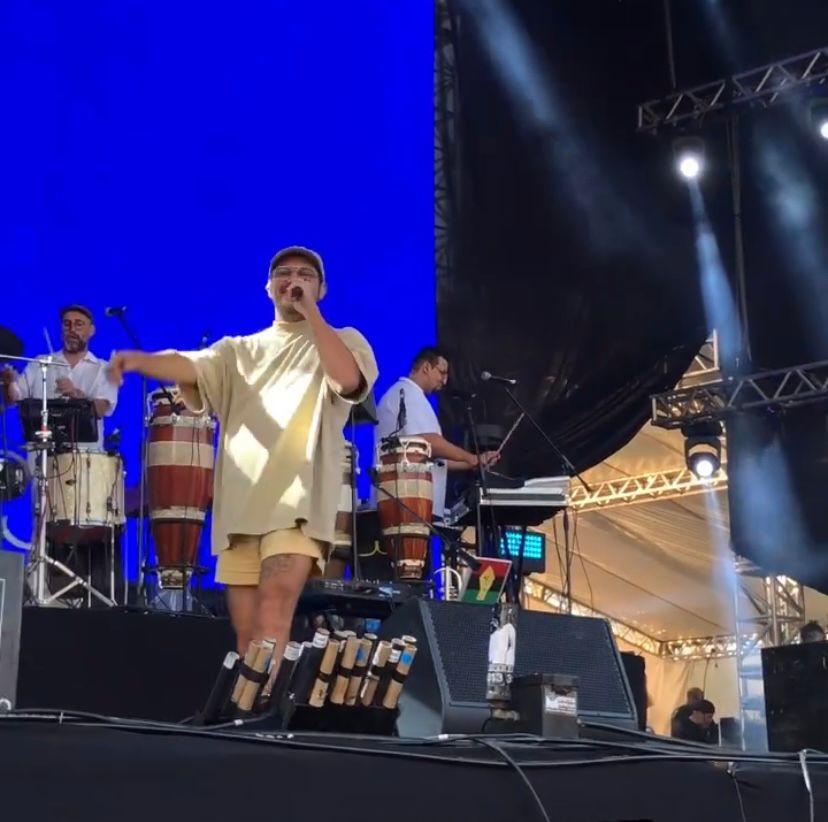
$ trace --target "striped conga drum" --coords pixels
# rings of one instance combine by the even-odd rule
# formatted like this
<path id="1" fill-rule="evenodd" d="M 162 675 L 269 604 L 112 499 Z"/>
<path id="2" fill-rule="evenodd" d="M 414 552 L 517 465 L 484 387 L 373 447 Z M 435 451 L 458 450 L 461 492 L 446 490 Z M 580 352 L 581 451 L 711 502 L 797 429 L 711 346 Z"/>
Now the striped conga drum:
<path id="1" fill-rule="evenodd" d="M 380 489 L 377 500 L 377 508 L 383 547 L 396 566 L 398 578 L 405 580 L 423 579 L 430 533 L 427 523 L 431 523 L 433 510 L 433 484 L 431 468 L 431 448 L 429 442 L 419 437 L 401 437 L 397 440 L 384 444 L 379 451 L 377 468 Z"/>
<path id="2" fill-rule="evenodd" d="M 181 587 L 186 584 L 188 572 L 196 563 L 199 542 L 212 496 L 215 422 L 208 414 L 197 414 L 177 403 L 171 408 L 169 397 L 159 390 L 150 395 L 150 412 L 147 468 L 148 500 L 160 582 L 166 588 Z"/>

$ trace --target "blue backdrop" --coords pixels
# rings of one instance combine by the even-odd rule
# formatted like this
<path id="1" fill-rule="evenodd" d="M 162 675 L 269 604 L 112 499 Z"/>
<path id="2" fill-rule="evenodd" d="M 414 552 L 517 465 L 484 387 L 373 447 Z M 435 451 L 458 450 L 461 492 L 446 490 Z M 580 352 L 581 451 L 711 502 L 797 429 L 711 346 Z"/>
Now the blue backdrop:
<path id="1" fill-rule="evenodd" d="M 100 356 L 130 346 L 117 322 L 103 316 L 104 305 L 123 305 L 145 348 L 197 348 L 201 337 L 253 332 L 272 322 L 272 308 L 264 292 L 268 258 L 278 248 L 295 242 L 317 248 L 325 258 L 331 288 L 323 310 L 334 325 L 352 325 L 364 332 L 376 349 L 381 371 L 378 393 L 407 368 L 413 352 L 435 338 L 432 170 L 432 6 L 422 0 L 340 0 L 248 2 L 238 6 L 118 0 L 71 4 L 56 0 L 7 0 L 1 12 L 4 194 L 0 202 L 0 264 L 3 284 L 1 322 L 22 336 L 28 356 L 44 351 L 43 326 L 59 340 L 58 306 L 70 302 L 85 302 L 96 314 L 97 333 L 90 348 Z M 124 387 L 107 429 L 121 428 L 129 485 L 138 482 L 140 382 L 135 376 Z M 28 540 L 30 531 L 25 500 L 5 506 L 13 540 Z M 8 413 L 10 437 L 19 444 L 17 414 Z M 370 446 L 363 436 L 361 458 L 366 466 Z M 134 537 L 128 545 L 134 562 Z"/>

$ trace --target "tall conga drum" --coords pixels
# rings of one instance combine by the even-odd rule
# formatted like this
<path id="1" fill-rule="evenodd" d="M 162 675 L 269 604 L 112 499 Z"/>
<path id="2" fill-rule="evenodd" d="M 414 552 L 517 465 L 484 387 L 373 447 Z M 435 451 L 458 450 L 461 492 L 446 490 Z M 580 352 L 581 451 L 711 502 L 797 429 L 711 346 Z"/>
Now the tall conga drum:
<path id="1" fill-rule="evenodd" d="M 386 443 L 380 448 L 377 467 L 380 490 L 376 498 L 382 545 L 395 564 L 398 578 L 404 580 L 419 580 L 424 577 L 430 530 L 426 523 L 431 523 L 433 510 L 433 485 L 431 465 L 431 448 L 429 442 L 419 437 L 401 437 L 394 441 Z"/>
<path id="2" fill-rule="evenodd" d="M 160 583 L 162 587 L 175 588 L 185 586 L 190 571 L 196 564 L 198 546 L 207 512 L 212 498 L 215 422 L 208 414 L 197 414 L 177 403 L 171 406 L 169 392 L 156 391 L 150 397 L 150 411 L 147 469 L 148 501 Z"/>

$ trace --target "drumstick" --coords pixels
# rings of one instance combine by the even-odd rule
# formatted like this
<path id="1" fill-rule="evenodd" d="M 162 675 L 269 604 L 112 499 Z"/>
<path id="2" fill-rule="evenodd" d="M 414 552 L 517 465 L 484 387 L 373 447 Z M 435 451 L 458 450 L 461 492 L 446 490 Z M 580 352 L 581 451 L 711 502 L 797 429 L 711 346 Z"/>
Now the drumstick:
<path id="1" fill-rule="evenodd" d="M 362 641 L 354 635 L 347 638 L 337 674 L 332 691 L 329 698 L 330 702 L 336 704 L 343 704 L 345 700 L 347 690 L 358 652 Z"/>
<path id="2" fill-rule="evenodd" d="M 495 453 L 498 457 L 507 443 L 522 421 L 525 416 L 525 412 L 522 412 L 496 451 Z"/>
<path id="3" fill-rule="evenodd" d="M 337 656 L 340 650 L 340 640 L 336 639 L 331 639 L 325 649 L 319 668 L 315 682 L 307 703 L 313 707 L 320 708 L 323 706 L 329 691 L 329 687 Z"/>
<path id="4" fill-rule="evenodd" d="M 391 649 L 386 663 L 379 673 L 379 680 L 374 697 L 374 705 L 378 706 L 382 704 L 384 698 L 393 673 L 405 648 L 405 644 L 400 638 L 394 638 L 391 643 Z"/>
<path id="5" fill-rule="evenodd" d="M 393 672 L 385 694 L 382 701 L 383 708 L 392 709 L 396 708 L 400 693 L 404 685 L 414 658 L 417 652 L 417 645 L 406 644 L 396 667 Z"/>

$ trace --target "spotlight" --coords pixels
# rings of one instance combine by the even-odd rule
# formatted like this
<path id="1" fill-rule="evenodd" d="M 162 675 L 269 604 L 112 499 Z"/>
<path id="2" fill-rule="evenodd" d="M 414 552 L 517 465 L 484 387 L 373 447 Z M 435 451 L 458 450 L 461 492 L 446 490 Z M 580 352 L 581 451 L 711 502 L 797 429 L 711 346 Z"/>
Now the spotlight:
<path id="1" fill-rule="evenodd" d="M 680 176 L 686 180 L 694 180 L 701 176 L 705 167 L 705 144 L 700 138 L 692 137 L 682 137 L 673 141 L 673 148 L 675 168 Z"/>
<path id="2" fill-rule="evenodd" d="M 810 106 L 810 115 L 813 126 L 816 132 L 823 139 L 828 140 L 828 98 L 818 98 L 811 101 Z"/>
<path id="3" fill-rule="evenodd" d="M 702 480 L 709 480 L 721 469 L 721 440 L 722 428 L 720 422 L 710 422 L 683 426 L 682 431 L 685 437 L 684 451 L 687 467 L 698 478 Z"/>
<path id="4" fill-rule="evenodd" d="M 696 156 L 688 154 L 680 158 L 678 165 L 678 169 L 681 175 L 687 179 L 693 179 L 697 178 L 701 170 L 701 164 L 699 160 Z"/>

